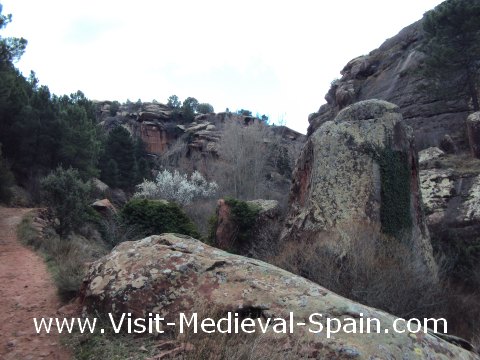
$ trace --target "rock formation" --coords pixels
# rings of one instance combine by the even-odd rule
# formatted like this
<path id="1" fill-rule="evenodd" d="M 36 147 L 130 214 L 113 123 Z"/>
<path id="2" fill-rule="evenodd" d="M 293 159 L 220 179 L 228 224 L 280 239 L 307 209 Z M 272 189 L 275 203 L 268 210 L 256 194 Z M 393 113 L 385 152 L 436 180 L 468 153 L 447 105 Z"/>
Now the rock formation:
<path id="1" fill-rule="evenodd" d="M 249 224 L 241 224 L 239 220 L 246 220 L 244 219 L 237 219 L 228 200 L 220 199 L 218 202 L 216 214 L 217 217 L 214 242 L 215 246 L 223 250 L 234 251 L 239 254 L 250 256 L 256 258 L 265 258 L 271 254 L 279 233 L 280 227 L 280 210 L 278 201 L 274 200 L 253 200 L 244 202 L 234 201 L 247 207 L 255 215 Z"/>
<path id="2" fill-rule="evenodd" d="M 467 130 L 469 143 L 472 155 L 473 156 L 480 159 L 480 112 L 477 112 L 470 115 L 467 119 Z"/>
<path id="3" fill-rule="evenodd" d="M 445 134 L 449 134 L 455 143 L 462 148 L 466 148 L 466 141 L 464 127 L 466 118 L 469 112 L 469 105 L 463 99 L 449 99 L 448 101 L 441 99 L 431 91 L 420 91 L 425 84 L 425 80 L 418 71 L 424 57 L 420 47 L 423 37 L 422 23 L 419 21 L 401 30 L 399 34 L 387 40 L 377 49 L 372 51 L 367 55 L 353 59 L 341 71 L 341 78 L 333 82 L 329 91 L 325 97 L 327 104 L 321 106 L 318 112 L 311 114 L 309 119 L 310 125 L 308 132 L 310 135 L 326 121 L 333 120 L 336 114 L 345 107 L 358 101 L 370 99 L 382 99 L 398 105 L 406 123 L 413 128 L 416 139 L 416 144 L 420 149 L 432 146 L 437 146 Z"/>
<path id="4" fill-rule="evenodd" d="M 339 112 L 334 121 L 326 121 L 310 136 L 302 151 L 294 173 L 289 202 L 290 207 L 285 229 L 282 236 L 282 241 L 297 241 L 317 238 L 320 233 L 329 232 L 341 232 L 358 224 L 380 225 L 382 233 L 411 242 L 412 246 L 432 271 L 436 269 L 422 208 L 419 182 L 418 163 L 411 129 L 404 124 L 399 106 L 380 100 L 367 100 L 351 105 Z"/>
<path id="5" fill-rule="evenodd" d="M 472 244 L 477 241 L 480 230 L 480 160 L 466 156 L 455 156 L 449 155 L 449 157 L 433 159 L 422 163 L 420 172 L 421 188 L 427 223 L 433 238 L 453 245 L 457 238 Z"/>
<path id="6" fill-rule="evenodd" d="M 384 312 L 362 305 L 341 297 L 305 279 L 263 262 L 227 253 L 204 244 L 192 238 L 171 234 L 165 234 L 158 236 L 152 236 L 136 242 L 125 242 L 117 246 L 111 253 L 92 264 L 84 282 L 81 298 L 87 310 L 113 314 L 118 317 L 125 313 L 131 313 L 133 318 L 140 317 L 145 318 L 151 312 L 165 318 L 163 331 L 173 332 L 174 326 L 167 326 L 166 322 L 176 322 L 178 328 L 180 313 L 185 312 L 188 318 L 194 312 L 211 316 L 205 309 L 210 309 L 223 318 L 229 311 L 238 313 L 240 319 L 249 318 L 265 323 L 268 318 L 284 319 L 286 326 L 293 320 L 294 331 L 290 334 L 274 335 L 271 327 L 262 339 L 273 359 L 283 356 L 297 344 L 301 352 L 297 357 L 325 359 L 480 359 L 477 355 L 444 340 L 430 333 L 395 332 L 393 327 L 394 317 Z M 356 333 L 341 331 L 328 337 L 325 331 L 315 335 L 308 333 L 308 329 L 318 330 L 318 326 L 309 324 L 310 314 L 322 314 L 324 327 L 326 318 L 347 319 L 358 329 Z M 360 328 L 364 330 L 367 318 L 379 320 L 380 327 L 372 326 L 380 332 L 358 334 Z M 403 331 L 406 324 L 399 324 L 399 328 Z M 308 326 L 296 326 L 300 322 Z"/>
<path id="7" fill-rule="evenodd" d="M 419 164 L 421 165 L 433 160 L 439 159 L 445 156 L 445 152 L 440 149 L 437 147 L 432 147 L 423 150 L 418 153 L 419 160 Z"/>

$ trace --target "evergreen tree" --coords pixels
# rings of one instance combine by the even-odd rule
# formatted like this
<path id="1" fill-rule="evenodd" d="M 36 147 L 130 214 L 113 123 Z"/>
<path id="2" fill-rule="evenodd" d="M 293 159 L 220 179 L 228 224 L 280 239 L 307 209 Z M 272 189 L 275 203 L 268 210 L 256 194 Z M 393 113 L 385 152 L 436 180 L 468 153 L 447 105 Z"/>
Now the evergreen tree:
<path id="1" fill-rule="evenodd" d="M 131 189 L 135 184 L 137 179 L 136 170 L 136 166 L 134 150 L 134 143 L 130 134 L 123 126 L 118 126 L 111 130 L 106 140 L 104 156 L 103 159 L 102 180 L 108 184 L 108 179 L 106 178 L 105 171 L 106 165 L 111 158 L 117 163 L 118 169 L 118 186 L 123 189 Z"/>
<path id="2" fill-rule="evenodd" d="M 119 173 L 118 166 L 117 162 L 113 159 L 109 159 L 105 167 L 102 171 L 102 174 L 104 182 L 108 184 L 111 187 L 116 188 L 119 184 Z"/>
<path id="3" fill-rule="evenodd" d="M 150 166 L 148 162 L 145 158 L 140 158 L 137 162 L 137 179 L 136 184 L 143 182 L 145 180 L 149 180 L 151 177 L 151 173 Z"/>
<path id="4" fill-rule="evenodd" d="M 54 216 L 59 221 L 56 227 L 57 232 L 63 237 L 67 235 L 81 226 L 86 218 L 89 207 L 91 188 L 91 184 L 82 181 L 77 170 L 70 168 L 66 170 L 60 167 L 41 180 L 44 201 Z"/>
<path id="5" fill-rule="evenodd" d="M 182 114 L 184 119 L 189 122 L 193 121 L 194 119 L 198 104 L 198 102 L 195 98 L 191 97 L 189 97 L 183 101 L 182 108 Z"/>
<path id="6" fill-rule="evenodd" d="M 196 109 L 198 113 L 203 114 L 213 113 L 214 111 L 214 109 L 212 105 L 208 103 L 200 103 L 199 105 L 198 103 L 197 109 Z"/>
<path id="7" fill-rule="evenodd" d="M 10 171 L 6 165 L 5 161 L 2 156 L 1 145 L 0 143 L 0 202 L 7 203 L 11 198 L 12 194 L 9 188 L 14 184 L 14 180 L 13 175 Z"/>
<path id="8" fill-rule="evenodd" d="M 97 130 L 91 119 L 88 118 L 87 111 L 88 111 L 86 99 L 79 100 L 73 95 L 69 98 L 65 96 L 59 101 L 59 116 L 63 134 L 61 143 L 60 154 L 61 156 L 60 161 L 65 166 L 70 166 L 79 170 L 82 178 L 86 179 L 98 175 L 97 165 L 99 150 L 99 142 L 96 135 Z"/>
<path id="9" fill-rule="evenodd" d="M 424 15 L 423 27 L 425 32 L 425 39 L 423 49 L 426 55 L 425 68 L 425 76 L 436 89 L 441 89 L 440 93 L 450 98 L 463 97 L 471 102 L 472 107 L 477 112 L 480 108 L 479 100 L 480 78 L 480 0 L 447 0 Z"/>
<path id="10" fill-rule="evenodd" d="M 168 98 L 167 102 L 167 106 L 172 109 L 178 109 L 181 107 L 181 103 L 177 95 L 172 95 Z"/>
<path id="11" fill-rule="evenodd" d="M 151 169 L 150 164 L 147 157 L 147 153 L 145 144 L 141 138 L 137 138 L 135 142 L 134 150 L 134 154 L 136 163 L 136 184 L 143 182 L 145 179 L 147 180 L 151 179 Z"/>

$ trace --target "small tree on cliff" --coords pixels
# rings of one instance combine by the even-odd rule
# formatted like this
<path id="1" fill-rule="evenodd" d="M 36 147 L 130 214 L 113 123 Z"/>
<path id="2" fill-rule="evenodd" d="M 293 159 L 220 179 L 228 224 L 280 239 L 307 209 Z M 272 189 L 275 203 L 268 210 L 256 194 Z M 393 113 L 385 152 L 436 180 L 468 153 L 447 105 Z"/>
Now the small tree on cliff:
<path id="1" fill-rule="evenodd" d="M 208 103 L 199 103 L 197 107 L 197 112 L 201 114 L 206 114 L 215 112 L 214 111 L 214 109 L 212 105 Z"/>
<path id="2" fill-rule="evenodd" d="M 425 74 L 436 89 L 440 89 L 440 93 L 449 97 L 463 96 L 470 101 L 475 112 L 480 109 L 479 99 L 480 73 L 480 2 L 476 0 L 447 0 L 424 15 L 423 26 L 425 33 L 425 37 L 423 49 L 426 55 L 425 68 Z"/>

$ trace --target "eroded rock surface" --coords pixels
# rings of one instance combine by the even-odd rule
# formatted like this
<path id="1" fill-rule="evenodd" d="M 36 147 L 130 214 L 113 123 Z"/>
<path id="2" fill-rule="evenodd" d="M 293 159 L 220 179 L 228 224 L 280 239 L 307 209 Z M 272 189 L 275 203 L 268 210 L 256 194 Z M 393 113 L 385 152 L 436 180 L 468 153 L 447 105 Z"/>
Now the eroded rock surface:
<path id="1" fill-rule="evenodd" d="M 480 175 L 471 174 L 469 173 L 463 174 L 452 168 L 442 169 L 435 168 L 425 169 L 420 171 L 422 195 L 427 217 L 427 222 L 431 232 L 438 239 L 443 241 L 454 242 L 456 238 L 468 241 L 476 241 L 480 232 Z"/>
<path id="2" fill-rule="evenodd" d="M 325 332 L 315 335 L 309 334 L 305 326 L 295 327 L 293 334 L 281 335 L 282 343 L 299 344 L 306 352 L 303 357 L 322 359 L 478 359 L 477 355 L 430 334 L 396 333 L 393 328 L 394 317 L 384 312 L 362 305 L 341 297 L 314 283 L 263 262 L 227 253 L 204 244 L 192 238 L 171 234 L 165 234 L 158 236 L 152 236 L 136 242 L 126 242 L 119 245 L 108 255 L 92 264 L 85 279 L 81 296 L 85 305 L 89 310 L 117 314 L 131 312 L 133 317 L 145 317 L 149 312 L 158 313 L 168 321 L 178 322 L 180 311 L 189 314 L 193 312 L 205 313 L 205 308 L 214 309 L 222 315 L 230 311 L 264 319 L 270 317 L 288 319 L 292 311 L 294 323 L 307 322 L 312 313 L 321 313 L 324 318 L 353 319 L 360 330 L 360 318 L 377 318 L 381 325 L 380 333 L 364 334 L 340 332 L 328 339 Z M 272 359 L 286 351 L 276 342 L 271 342 Z M 265 336 L 274 339 L 271 329 Z"/>
<path id="3" fill-rule="evenodd" d="M 462 148 L 467 146 L 465 131 L 465 120 L 470 110 L 466 101 L 462 98 L 445 100 L 436 95 L 434 91 L 421 91 L 422 87 L 426 86 L 426 81 L 418 70 L 424 58 L 421 48 L 423 37 L 422 23 L 419 21 L 403 29 L 398 34 L 384 42 L 379 48 L 372 51 L 367 55 L 353 59 L 341 71 L 341 78 L 333 82 L 329 91 L 325 97 L 327 104 L 321 106 L 317 113 L 310 114 L 308 134 L 311 134 L 325 122 L 333 120 L 338 112 L 349 105 L 362 100 L 373 99 L 381 99 L 397 104 L 400 108 L 406 123 L 413 128 L 415 134 L 417 146 L 422 149 L 428 147 L 437 146 L 445 134 L 450 134 L 454 142 Z"/>
<path id="4" fill-rule="evenodd" d="M 396 105 L 380 100 L 367 100 L 352 105 L 342 110 L 333 121 L 327 121 L 310 135 L 297 163 L 290 194 L 290 207 L 285 229 L 282 237 L 283 241 L 298 241 L 317 238 L 318 234 L 327 231 L 339 231 L 357 224 L 380 224 L 383 232 L 389 235 L 411 239 L 417 253 L 421 254 L 425 262 L 431 269 L 435 268 L 429 236 L 424 219 L 420 196 L 420 190 L 417 155 L 414 147 L 412 129 L 404 124 L 400 110 Z"/>
<path id="5" fill-rule="evenodd" d="M 419 151 L 419 164 L 421 165 L 429 161 L 441 158 L 445 155 L 445 152 L 440 149 L 437 147 L 432 147 Z"/>
<path id="6" fill-rule="evenodd" d="M 480 158 L 480 112 L 477 112 L 470 115 L 467 119 L 467 128 L 469 143 L 472 155 L 476 157 L 476 158 Z"/>

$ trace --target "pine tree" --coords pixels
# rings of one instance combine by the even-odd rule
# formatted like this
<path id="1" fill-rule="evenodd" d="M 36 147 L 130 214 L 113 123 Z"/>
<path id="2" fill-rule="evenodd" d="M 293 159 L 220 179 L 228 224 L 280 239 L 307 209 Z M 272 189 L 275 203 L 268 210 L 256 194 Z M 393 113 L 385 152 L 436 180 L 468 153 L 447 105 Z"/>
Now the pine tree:
<path id="1" fill-rule="evenodd" d="M 118 169 L 118 187 L 127 190 L 132 189 L 135 184 L 137 179 L 134 146 L 133 140 L 128 130 L 121 126 L 118 126 L 111 130 L 106 141 L 104 154 L 102 163 L 104 164 L 102 168 L 102 180 L 109 184 L 105 174 L 105 170 L 110 159 L 112 159 L 117 163 Z"/>
<path id="2" fill-rule="evenodd" d="M 109 159 L 105 167 L 102 172 L 103 180 L 111 187 L 116 188 L 119 184 L 119 173 L 118 166 L 117 162 L 113 159 Z"/>
<path id="3" fill-rule="evenodd" d="M 6 165 L 5 161 L 2 156 L 1 145 L 0 143 L 0 202 L 7 203 L 11 198 L 12 194 L 9 188 L 14 183 L 14 179 L 12 174 Z"/>

